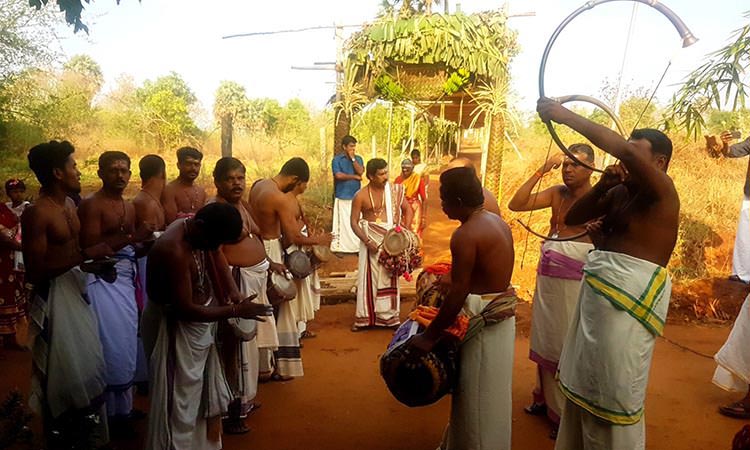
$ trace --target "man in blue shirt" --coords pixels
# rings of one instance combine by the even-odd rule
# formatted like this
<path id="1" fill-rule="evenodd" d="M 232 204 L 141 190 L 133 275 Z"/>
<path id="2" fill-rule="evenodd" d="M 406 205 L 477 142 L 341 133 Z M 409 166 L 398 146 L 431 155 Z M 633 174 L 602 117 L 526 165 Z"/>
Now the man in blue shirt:
<path id="1" fill-rule="evenodd" d="M 361 156 L 356 155 L 356 148 L 357 140 L 353 137 L 348 135 L 343 137 L 340 150 L 332 162 L 332 170 L 334 181 L 334 189 L 335 193 L 332 232 L 334 237 L 331 246 L 331 251 L 343 253 L 358 253 L 360 245 L 359 240 L 352 230 L 350 223 L 352 200 L 361 186 L 361 180 L 364 169 L 364 162 Z"/>

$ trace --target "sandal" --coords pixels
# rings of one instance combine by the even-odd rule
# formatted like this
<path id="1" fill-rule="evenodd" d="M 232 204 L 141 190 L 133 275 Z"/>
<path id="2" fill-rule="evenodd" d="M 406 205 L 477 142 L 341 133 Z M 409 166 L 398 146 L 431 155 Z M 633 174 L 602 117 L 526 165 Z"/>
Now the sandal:
<path id="1" fill-rule="evenodd" d="M 271 381 L 282 382 L 290 381 L 294 379 L 294 377 L 292 376 L 284 376 L 278 373 L 279 372 L 274 372 L 271 377 Z"/>
<path id="2" fill-rule="evenodd" d="M 317 337 L 317 334 L 309 330 L 306 330 L 300 334 L 300 339 L 309 339 Z"/>
<path id="3" fill-rule="evenodd" d="M 351 330 L 353 332 L 358 332 L 366 329 L 368 327 L 364 326 L 359 326 L 355 324 L 356 325 L 352 325 Z"/>
<path id="4" fill-rule="evenodd" d="M 239 435 L 248 433 L 251 429 L 246 425 L 243 419 L 223 419 L 223 429 L 224 433 L 232 435 Z"/>
<path id="5" fill-rule="evenodd" d="M 750 418 L 750 412 L 747 405 L 741 401 L 738 401 L 731 404 L 719 407 L 719 412 L 723 415 L 734 418 L 745 419 Z"/>
<path id="6" fill-rule="evenodd" d="M 742 283 L 743 284 L 749 284 L 743 280 L 737 275 L 731 275 L 728 279 L 729 281 Z"/>
<path id="7" fill-rule="evenodd" d="M 524 408 L 524 412 L 530 415 L 535 416 L 542 416 L 546 414 L 547 408 L 545 404 L 541 403 L 534 403 Z"/>

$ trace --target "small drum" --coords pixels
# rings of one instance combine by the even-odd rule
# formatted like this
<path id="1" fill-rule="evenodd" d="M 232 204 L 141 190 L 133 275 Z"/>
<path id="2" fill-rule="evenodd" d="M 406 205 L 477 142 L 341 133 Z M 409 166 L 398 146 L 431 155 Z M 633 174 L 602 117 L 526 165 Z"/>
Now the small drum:
<path id="1" fill-rule="evenodd" d="M 419 330 L 417 323 L 408 319 L 396 332 L 385 354 L 381 357 L 380 364 L 381 375 L 390 391 L 398 401 L 410 407 L 425 406 L 434 403 L 451 391 L 457 380 L 458 373 L 457 360 L 457 343 L 449 340 L 441 340 L 430 353 L 422 353 L 409 348 L 409 341 Z"/>
<path id="2" fill-rule="evenodd" d="M 422 265 L 422 256 L 420 248 L 420 244 L 418 236 L 410 230 L 400 227 L 396 227 L 387 231 L 384 237 L 381 245 L 382 249 L 379 256 L 378 260 L 393 276 L 399 276 L 404 275 L 408 280 L 412 271 Z"/>
<path id="3" fill-rule="evenodd" d="M 413 247 L 418 247 L 419 240 L 416 234 L 406 228 L 396 227 L 387 231 L 383 238 L 382 247 L 386 253 L 392 256 L 398 256 L 404 254 Z"/>
<path id="4" fill-rule="evenodd" d="M 256 337 L 257 329 L 257 322 L 254 320 L 234 317 L 226 320 L 233 333 L 238 339 L 245 341 L 249 341 Z"/>
<path id="5" fill-rule="evenodd" d="M 272 306 L 277 306 L 284 302 L 289 301 L 295 298 L 297 293 L 295 283 L 286 277 L 274 272 L 270 273 L 267 288 L 267 294 L 269 302 Z"/>
<path id="6" fill-rule="evenodd" d="M 301 250 L 294 250 L 286 255 L 285 264 L 292 276 L 298 279 L 302 279 L 310 275 L 313 271 L 311 260 L 307 253 Z"/>
<path id="7" fill-rule="evenodd" d="M 311 262 L 314 269 L 318 268 L 323 264 L 331 260 L 334 256 L 329 247 L 324 246 L 320 245 L 314 245 L 311 247 L 310 258 Z"/>

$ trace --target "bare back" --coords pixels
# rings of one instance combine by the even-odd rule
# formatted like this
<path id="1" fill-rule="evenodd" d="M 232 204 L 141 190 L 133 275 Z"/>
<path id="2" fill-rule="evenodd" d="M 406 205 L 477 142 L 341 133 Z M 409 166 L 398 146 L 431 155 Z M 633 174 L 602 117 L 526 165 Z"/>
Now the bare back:
<path id="1" fill-rule="evenodd" d="M 267 240 L 280 238 L 282 233 L 281 229 L 280 210 L 284 208 L 288 201 L 274 180 L 270 179 L 264 179 L 258 181 L 252 186 L 249 199 L 252 217 L 260 229 L 261 238 Z"/>
<path id="2" fill-rule="evenodd" d="M 471 266 L 471 277 L 470 294 L 482 294 L 503 292 L 509 287 L 514 265 L 514 251 L 512 234 L 508 225 L 497 215 L 484 210 L 478 210 L 469 219 L 456 229 L 451 239 L 451 251 L 453 255 L 454 275 L 456 270 L 467 269 Z"/>
<path id="3" fill-rule="evenodd" d="M 178 290 L 186 287 L 184 295 L 190 295 L 193 303 L 198 304 L 204 304 L 207 299 L 201 293 L 198 268 L 194 260 L 193 253 L 184 238 L 185 234 L 184 220 L 177 220 L 169 226 L 162 236 L 155 242 L 149 253 L 147 268 L 147 288 L 149 300 L 162 305 L 177 305 L 178 301 L 174 298 Z"/>
<path id="4" fill-rule="evenodd" d="M 638 187 L 627 183 L 612 188 L 607 194 L 607 211 L 601 227 L 602 232 L 597 242 L 597 248 L 627 254 L 666 267 L 677 241 L 679 224 L 679 198 L 670 178 L 671 194 L 658 196 Z"/>
<path id="5" fill-rule="evenodd" d="M 135 209 L 135 225 L 149 223 L 154 225 L 156 231 L 163 231 L 166 225 L 165 212 L 160 200 L 155 198 L 150 194 L 142 190 L 136 196 L 133 201 L 133 205 Z"/>

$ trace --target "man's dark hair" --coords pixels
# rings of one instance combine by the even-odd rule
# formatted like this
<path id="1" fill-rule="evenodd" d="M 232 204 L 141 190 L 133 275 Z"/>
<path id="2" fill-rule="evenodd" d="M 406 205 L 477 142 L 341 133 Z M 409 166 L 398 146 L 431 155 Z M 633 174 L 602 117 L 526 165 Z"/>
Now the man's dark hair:
<path id="1" fill-rule="evenodd" d="M 46 143 L 38 144 L 30 149 L 28 155 L 29 168 L 33 171 L 37 179 L 42 187 L 48 187 L 54 180 L 53 169 L 64 169 L 66 163 L 70 155 L 74 153 L 75 149 L 71 143 L 67 141 L 53 141 Z"/>
<path id="2" fill-rule="evenodd" d="M 217 161 L 215 167 L 213 171 L 213 177 L 215 182 L 225 179 L 229 172 L 235 170 L 241 170 L 244 175 L 246 173 L 246 169 L 243 163 L 237 159 L 233 157 L 223 157 Z"/>
<path id="3" fill-rule="evenodd" d="M 413 158 L 416 156 L 420 158 L 421 160 L 421 154 L 420 150 L 419 150 L 415 148 L 415 149 L 412 150 L 410 154 L 411 158 Z"/>
<path id="4" fill-rule="evenodd" d="M 131 164 L 131 161 L 128 155 L 123 152 L 119 151 L 104 151 L 100 156 L 98 160 L 98 164 L 99 170 L 105 170 L 112 164 L 116 161 L 126 161 L 129 168 Z"/>
<path id="5" fill-rule="evenodd" d="M 239 239 L 241 234 L 243 225 L 242 218 L 238 210 L 234 207 L 225 203 L 214 202 L 202 207 L 196 214 L 194 218 L 196 224 L 200 229 L 204 240 L 208 242 L 211 248 L 215 248 L 223 244 L 235 242 Z"/>
<path id="6" fill-rule="evenodd" d="M 192 158 L 202 162 L 203 154 L 198 149 L 191 147 L 186 146 L 178 149 L 176 152 L 178 162 L 181 163 L 185 162 L 187 158 Z"/>
<path id="7" fill-rule="evenodd" d="M 457 167 L 446 171 L 440 175 L 440 196 L 443 201 L 453 205 L 475 208 L 482 206 L 484 202 L 484 196 L 482 187 L 474 169 L 467 167 Z"/>
<path id="8" fill-rule="evenodd" d="M 145 182 L 158 175 L 165 173 L 166 169 L 165 161 L 159 156 L 152 153 L 141 158 L 139 162 L 139 171 L 142 182 Z"/>
<path id="9" fill-rule="evenodd" d="M 347 135 L 343 137 L 341 143 L 342 147 L 344 147 L 348 145 L 353 143 L 356 144 L 357 142 L 356 138 L 350 135 Z"/>
<path id="10" fill-rule="evenodd" d="M 572 153 L 581 155 L 585 156 L 585 160 L 591 163 L 595 163 L 595 159 L 594 152 L 591 146 L 587 144 L 581 143 L 577 143 L 569 146 L 568 150 Z"/>
<path id="11" fill-rule="evenodd" d="M 300 182 L 308 182 L 310 177 L 310 172 L 309 167 L 305 160 L 298 157 L 294 157 L 287 161 L 282 167 L 279 174 L 285 176 L 296 176 Z"/>
<path id="12" fill-rule="evenodd" d="M 645 128 L 643 129 L 638 129 L 633 131 L 630 137 L 630 140 L 645 139 L 651 144 L 651 149 L 654 154 L 659 154 L 667 157 L 667 166 L 671 159 L 673 147 L 671 141 L 665 134 L 658 130 L 654 129 Z"/>
<path id="13" fill-rule="evenodd" d="M 387 163 L 384 159 L 380 158 L 373 158 L 368 161 L 366 165 L 366 175 L 368 178 L 374 176 L 380 170 L 388 167 Z"/>

